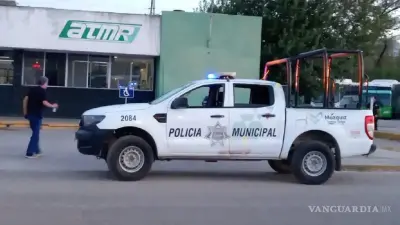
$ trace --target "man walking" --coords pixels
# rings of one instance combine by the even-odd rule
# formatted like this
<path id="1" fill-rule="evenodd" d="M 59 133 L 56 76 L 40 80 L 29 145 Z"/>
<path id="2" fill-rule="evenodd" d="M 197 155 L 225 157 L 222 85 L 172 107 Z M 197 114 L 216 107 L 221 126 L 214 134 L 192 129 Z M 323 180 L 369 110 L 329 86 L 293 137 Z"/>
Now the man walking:
<path id="1" fill-rule="evenodd" d="M 373 113 L 375 120 L 375 130 L 378 130 L 378 119 L 379 113 L 381 106 L 382 105 L 378 99 L 374 96 L 373 99 Z"/>
<path id="2" fill-rule="evenodd" d="M 30 127 L 32 131 L 32 135 L 29 142 L 26 153 L 26 158 L 35 158 L 41 154 L 41 151 L 39 145 L 39 140 L 41 125 L 42 125 L 43 111 L 44 107 L 53 108 L 57 108 L 58 106 L 56 103 L 52 104 L 48 102 L 46 94 L 46 90 L 48 85 L 48 78 L 44 76 L 39 78 L 38 82 L 38 86 L 30 88 L 27 95 L 24 98 L 23 103 L 23 107 L 24 117 L 29 120 Z"/>

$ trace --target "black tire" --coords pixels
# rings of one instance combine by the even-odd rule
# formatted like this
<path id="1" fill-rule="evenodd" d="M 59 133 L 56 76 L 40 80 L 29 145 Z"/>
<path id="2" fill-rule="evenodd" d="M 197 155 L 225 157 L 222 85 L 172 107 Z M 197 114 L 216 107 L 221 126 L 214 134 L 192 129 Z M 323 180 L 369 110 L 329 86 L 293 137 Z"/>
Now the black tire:
<path id="1" fill-rule="evenodd" d="M 334 172 L 335 164 L 335 158 L 333 153 L 329 147 L 325 144 L 319 141 L 315 141 L 309 140 L 311 141 L 307 141 L 300 143 L 295 149 L 291 161 L 291 166 L 292 172 L 297 180 L 302 184 L 313 185 L 319 185 L 324 183 L 330 179 Z M 325 157 L 326 165 L 325 169 L 321 167 L 320 174 L 315 174 L 314 176 L 309 174 L 304 170 L 308 168 L 303 167 L 303 161 L 307 154 L 315 151 L 316 154 L 320 154 Z"/>
<path id="2" fill-rule="evenodd" d="M 143 179 L 148 173 L 151 170 L 152 164 L 154 161 L 154 156 L 153 151 L 150 145 L 143 139 L 141 137 L 129 135 L 130 136 L 125 136 L 121 137 L 114 142 L 110 148 L 107 157 L 107 164 L 109 169 L 111 173 L 117 180 L 124 181 L 137 181 Z M 144 162 L 142 167 L 138 170 L 134 172 L 128 172 L 122 168 L 119 162 L 119 158 L 121 153 L 125 148 L 131 146 L 136 147 L 142 151 L 144 156 Z"/>
<path id="3" fill-rule="evenodd" d="M 289 162 L 285 160 L 268 160 L 269 165 L 272 169 L 278 173 L 283 174 L 290 174 L 291 172 L 291 168 Z"/>

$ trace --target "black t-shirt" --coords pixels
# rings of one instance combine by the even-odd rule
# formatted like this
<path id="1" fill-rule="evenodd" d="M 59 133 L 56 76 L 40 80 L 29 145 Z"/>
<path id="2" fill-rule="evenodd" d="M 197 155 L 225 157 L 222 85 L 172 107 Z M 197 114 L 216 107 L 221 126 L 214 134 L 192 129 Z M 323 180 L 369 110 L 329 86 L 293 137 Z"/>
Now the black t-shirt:
<path id="1" fill-rule="evenodd" d="M 382 104 L 378 101 L 375 101 L 373 104 L 373 113 L 374 115 L 378 115 L 378 112 L 381 107 Z"/>
<path id="2" fill-rule="evenodd" d="M 38 86 L 39 87 L 34 87 L 30 89 L 27 96 L 28 96 L 27 113 L 29 115 L 35 116 L 42 117 L 42 113 L 44 108 L 43 101 L 46 100 L 47 100 L 46 94 L 46 90 Z"/>

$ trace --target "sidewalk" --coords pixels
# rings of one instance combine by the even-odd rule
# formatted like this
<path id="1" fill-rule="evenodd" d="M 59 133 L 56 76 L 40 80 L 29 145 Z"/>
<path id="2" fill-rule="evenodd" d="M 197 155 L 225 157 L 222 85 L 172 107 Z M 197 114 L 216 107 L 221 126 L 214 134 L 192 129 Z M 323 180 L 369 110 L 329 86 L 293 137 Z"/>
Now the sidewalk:
<path id="1" fill-rule="evenodd" d="M 348 158 L 344 158 L 342 161 L 343 165 L 384 165 L 399 166 L 400 168 L 400 152 L 386 150 L 384 149 L 378 148 L 373 154 L 367 157 L 365 156 L 360 156 Z"/>
<path id="2" fill-rule="evenodd" d="M 378 148 L 376 152 L 369 156 L 368 157 L 362 156 L 347 158 L 342 159 L 343 170 L 348 171 L 400 171 L 400 152 L 392 151 L 387 150 Z"/>
<path id="3" fill-rule="evenodd" d="M 394 128 L 390 127 L 391 128 L 387 127 L 378 127 L 378 131 L 383 132 L 387 132 L 400 134 L 400 128 L 396 128 L 398 127 Z"/>
<path id="4" fill-rule="evenodd" d="M 388 128 L 382 127 L 384 128 L 379 128 L 377 129 L 379 130 L 374 132 L 374 137 L 377 138 L 391 140 L 396 141 L 400 141 L 400 130 L 396 128 Z"/>
<path id="5" fill-rule="evenodd" d="M 42 125 L 42 129 L 55 128 L 78 128 L 79 126 L 79 120 L 77 119 L 71 119 L 51 118 L 44 118 L 43 121 Z M 18 128 L 29 127 L 29 123 L 26 119 L 19 117 L 0 117 L 0 128 Z"/>

